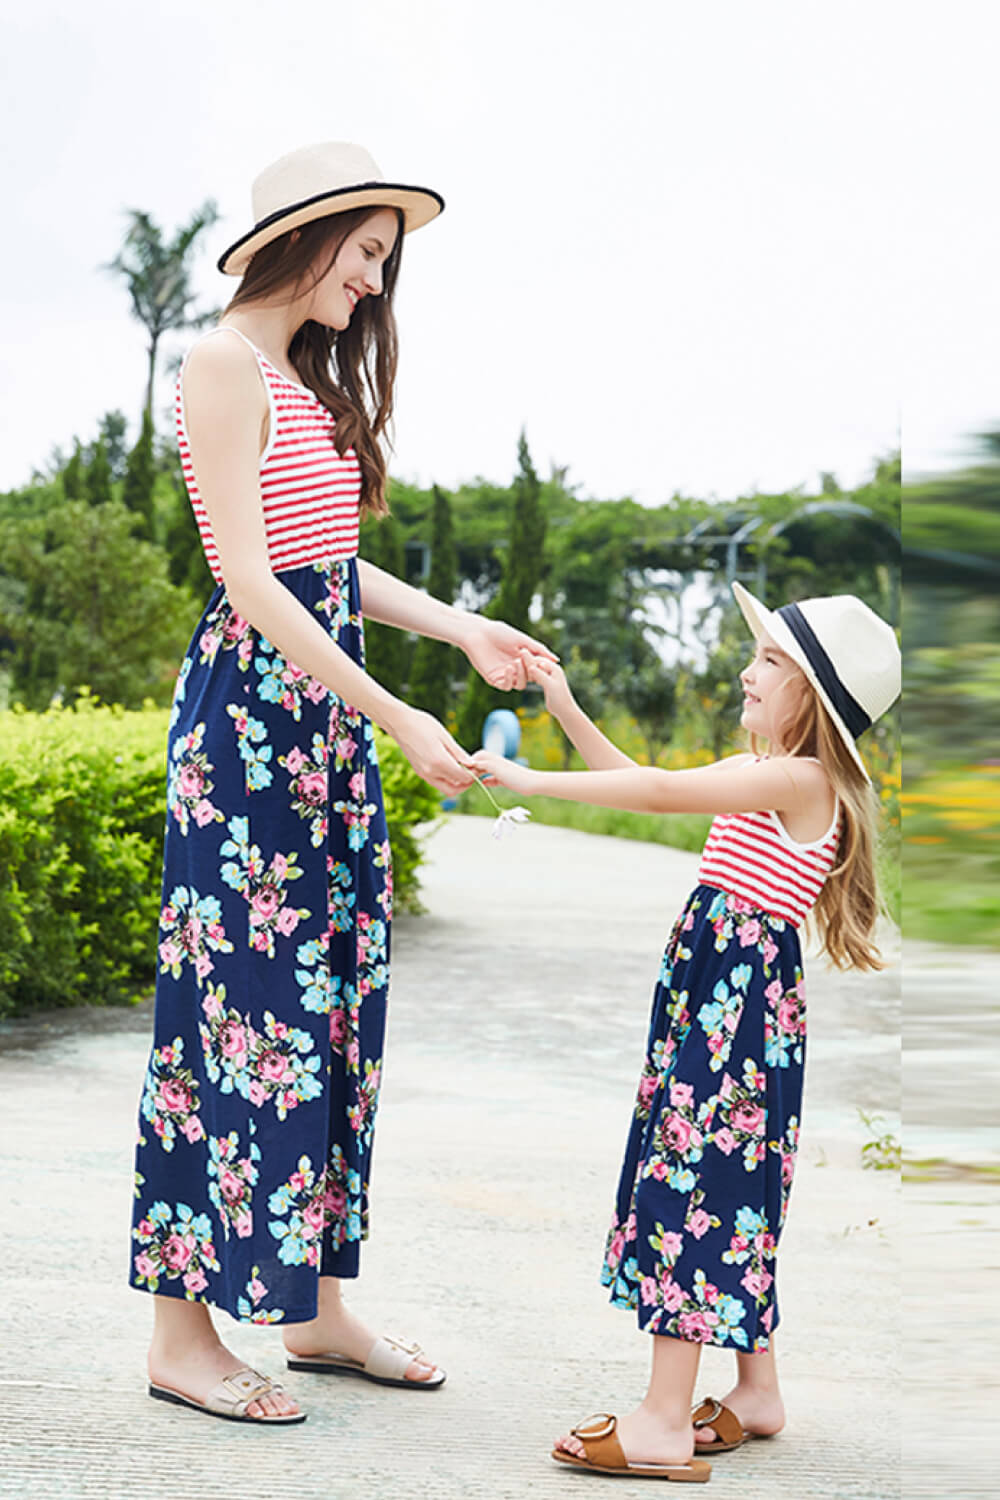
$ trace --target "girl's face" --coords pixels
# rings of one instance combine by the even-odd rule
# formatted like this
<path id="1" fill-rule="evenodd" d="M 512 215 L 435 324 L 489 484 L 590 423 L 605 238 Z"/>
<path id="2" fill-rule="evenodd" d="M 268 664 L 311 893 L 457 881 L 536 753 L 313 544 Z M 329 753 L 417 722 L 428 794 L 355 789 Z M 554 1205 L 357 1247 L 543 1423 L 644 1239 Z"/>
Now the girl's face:
<path id="1" fill-rule="evenodd" d="M 743 727 L 777 745 L 781 744 L 783 729 L 792 719 L 800 703 L 806 680 L 799 666 L 765 634 L 757 642 L 755 656 L 739 677 L 745 694 L 741 722 Z"/>
<path id="2" fill-rule="evenodd" d="M 380 209 L 349 234 L 341 246 L 335 261 L 313 290 L 307 316 L 327 327 L 340 331 L 346 328 L 356 305 L 366 295 L 379 296 L 383 289 L 383 267 L 394 246 L 398 230 L 397 214 L 392 209 Z"/>

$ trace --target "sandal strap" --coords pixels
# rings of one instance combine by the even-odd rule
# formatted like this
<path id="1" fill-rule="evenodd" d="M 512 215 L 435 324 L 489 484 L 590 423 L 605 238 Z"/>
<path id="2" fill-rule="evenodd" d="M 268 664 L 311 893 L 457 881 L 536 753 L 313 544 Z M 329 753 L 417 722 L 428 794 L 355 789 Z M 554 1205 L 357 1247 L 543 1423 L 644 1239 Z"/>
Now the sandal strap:
<path id="1" fill-rule="evenodd" d="M 588 1461 L 605 1468 L 618 1469 L 628 1469 L 628 1463 L 616 1434 L 617 1419 L 613 1414 L 602 1413 L 593 1415 L 570 1430 L 583 1442 Z"/>
<path id="2" fill-rule="evenodd" d="M 692 1411 L 692 1424 L 695 1429 L 712 1428 L 720 1441 L 727 1444 L 741 1442 L 745 1435 L 742 1425 L 734 1413 L 722 1403 L 711 1397 L 707 1397 Z"/>
<path id="3" fill-rule="evenodd" d="M 208 1410 L 234 1416 L 244 1416 L 249 1405 L 254 1401 L 268 1394 L 281 1392 L 284 1388 L 267 1376 L 249 1367 L 245 1367 L 222 1379 L 209 1393 L 204 1403 Z"/>
<path id="4" fill-rule="evenodd" d="M 382 1379 L 404 1379 L 410 1364 L 423 1353 L 421 1346 L 390 1336 L 382 1336 L 377 1339 L 364 1364 L 365 1372 Z"/>

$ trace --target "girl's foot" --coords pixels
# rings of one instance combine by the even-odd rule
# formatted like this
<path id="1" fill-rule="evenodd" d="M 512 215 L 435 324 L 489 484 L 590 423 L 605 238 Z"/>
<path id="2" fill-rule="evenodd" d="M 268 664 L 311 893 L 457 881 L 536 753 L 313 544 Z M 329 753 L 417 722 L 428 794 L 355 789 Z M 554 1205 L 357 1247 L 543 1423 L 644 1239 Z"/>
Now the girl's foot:
<path id="1" fill-rule="evenodd" d="M 316 1356 L 326 1353 L 336 1353 L 363 1364 L 377 1341 L 376 1335 L 359 1319 L 351 1313 L 339 1297 L 327 1296 L 322 1298 L 319 1315 L 315 1320 L 289 1325 L 284 1331 L 285 1348 L 292 1357 Z M 427 1381 L 435 1372 L 437 1367 L 421 1358 L 415 1358 L 406 1369 L 405 1378 L 414 1381 Z"/>
<path id="2" fill-rule="evenodd" d="M 733 1412 L 746 1432 L 760 1437 L 776 1435 L 785 1426 L 785 1411 L 780 1393 L 776 1387 L 764 1388 L 737 1384 L 725 1397 L 721 1398 L 723 1404 Z M 717 1433 L 710 1426 L 695 1430 L 695 1446 L 714 1441 Z"/>
<path id="3" fill-rule="evenodd" d="M 694 1452 L 693 1431 L 690 1425 L 672 1427 L 654 1412 L 641 1405 L 638 1409 L 627 1416 L 618 1418 L 616 1434 L 627 1461 L 633 1464 L 683 1465 L 690 1463 Z M 576 1457 L 586 1458 L 586 1451 L 582 1441 L 570 1434 L 557 1438 L 555 1446 Z"/>
<path id="4" fill-rule="evenodd" d="M 169 1347 L 165 1341 L 154 1338 L 147 1361 L 150 1382 L 203 1404 L 211 1391 L 222 1379 L 246 1367 L 246 1363 L 217 1339 L 196 1340 L 179 1347 Z M 249 1404 L 246 1410 L 248 1416 L 263 1420 L 277 1416 L 288 1416 L 299 1412 L 299 1405 L 283 1391 L 273 1391 Z"/>

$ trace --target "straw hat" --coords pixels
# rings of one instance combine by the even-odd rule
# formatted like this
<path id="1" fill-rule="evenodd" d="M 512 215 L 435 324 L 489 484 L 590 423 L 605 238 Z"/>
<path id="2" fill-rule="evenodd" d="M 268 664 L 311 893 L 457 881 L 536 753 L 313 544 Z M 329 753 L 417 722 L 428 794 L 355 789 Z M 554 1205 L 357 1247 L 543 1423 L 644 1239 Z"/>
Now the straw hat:
<path id="1" fill-rule="evenodd" d="M 732 591 L 756 639 L 765 634 L 802 669 L 823 703 L 866 780 L 871 781 L 854 740 L 875 722 L 895 701 L 901 690 L 901 656 L 893 629 L 858 598 L 850 595 L 826 596 L 786 605 L 774 612 L 765 607 L 737 582 L 732 583 Z"/>
<path id="2" fill-rule="evenodd" d="M 252 209 L 255 225 L 227 249 L 218 262 L 218 269 L 228 275 L 242 275 L 255 252 L 284 233 L 319 218 L 365 206 L 398 208 L 404 215 L 404 232 L 423 226 L 444 209 L 444 199 L 431 189 L 386 182 L 376 162 L 363 147 L 334 141 L 295 150 L 263 169 L 252 184 Z"/>

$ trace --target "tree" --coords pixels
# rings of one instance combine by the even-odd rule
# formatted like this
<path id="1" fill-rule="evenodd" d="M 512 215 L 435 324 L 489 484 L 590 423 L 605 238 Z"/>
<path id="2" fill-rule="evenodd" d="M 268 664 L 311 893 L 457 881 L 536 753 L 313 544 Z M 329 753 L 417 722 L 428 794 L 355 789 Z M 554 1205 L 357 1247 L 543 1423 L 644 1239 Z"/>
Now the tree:
<path id="1" fill-rule="evenodd" d="M 485 613 L 526 631 L 530 625 L 530 608 L 543 577 L 547 519 L 538 476 L 533 466 L 525 434 L 522 430 L 518 444 L 518 472 L 514 481 L 508 544 L 500 588 L 495 600 Z M 468 748 L 479 746 L 484 718 L 491 709 L 510 701 L 508 696 L 491 687 L 477 675 L 471 675 L 458 712 L 457 738 Z"/>
<path id="2" fill-rule="evenodd" d="M 84 469 L 82 449 L 80 443 L 76 440 L 72 455 L 61 470 L 60 478 L 63 494 L 66 500 L 70 501 L 82 499 L 84 495 Z"/>
<path id="3" fill-rule="evenodd" d="M 144 410 L 152 413 L 153 394 L 159 343 L 165 333 L 175 330 L 200 327 L 216 316 L 215 312 L 198 314 L 191 311 L 195 296 L 190 283 L 190 261 L 198 237 L 218 219 L 218 211 L 214 201 L 208 199 L 170 241 L 165 240 L 163 231 L 146 212 L 129 210 L 129 224 L 122 248 L 106 268 L 125 278 L 132 305 L 133 315 L 142 323 L 148 334 L 148 371 Z"/>
<path id="4" fill-rule="evenodd" d="M 365 653 L 367 671 L 380 683 L 398 697 L 405 692 L 411 648 L 411 643 L 406 634 L 397 628 L 372 621 L 365 621 Z M 391 513 L 365 528 L 364 553 L 369 560 L 384 571 L 402 579 L 405 573 L 405 557 L 401 531 L 395 518 Z"/>
<path id="5" fill-rule="evenodd" d="M 451 681 L 454 668 L 454 648 L 447 643 L 420 636 L 415 647 L 409 685 L 409 700 L 444 723 L 452 701 Z M 450 504 L 446 495 L 435 484 L 431 531 L 431 561 L 427 588 L 432 597 L 451 603 L 455 596 L 457 585 L 457 564 Z"/>
<path id="6" fill-rule="evenodd" d="M 99 426 L 99 436 L 104 444 L 111 473 L 112 480 L 116 482 L 124 477 L 126 464 L 127 450 L 126 446 L 127 420 L 125 415 L 119 408 L 108 412 L 102 417 Z"/>
<path id="7" fill-rule="evenodd" d="M 85 685 L 104 701 L 137 708 L 148 695 L 164 700 L 170 692 L 170 673 L 181 657 L 191 625 L 191 603 L 186 593 L 170 585 L 163 550 L 134 536 L 135 518 L 120 501 L 112 500 L 96 509 L 85 501 L 67 502 L 45 516 L 5 523 L 0 530 L 0 553 L 25 586 L 20 602 L 8 600 L 0 628 L 13 642 L 11 697 L 33 708 L 45 708 L 57 692 L 69 698 Z"/>
<path id="8" fill-rule="evenodd" d="M 122 500 L 127 509 L 136 516 L 135 534 L 151 541 L 155 539 L 154 500 L 153 494 L 156 477 L 152 415 L 147 408 L 143 411 L 140 437 L 127 457 L 122 490 Z"/>
<path id="9" fill-rule="evenodd" d="M 112 497 L 112 473 L 107 451 L 103 438 L 98 438 L 91 450 L 91 456 L 84 474 L 84 492 L 86 500 L 93 506 L 102 506 L 110 502 Z"/>

